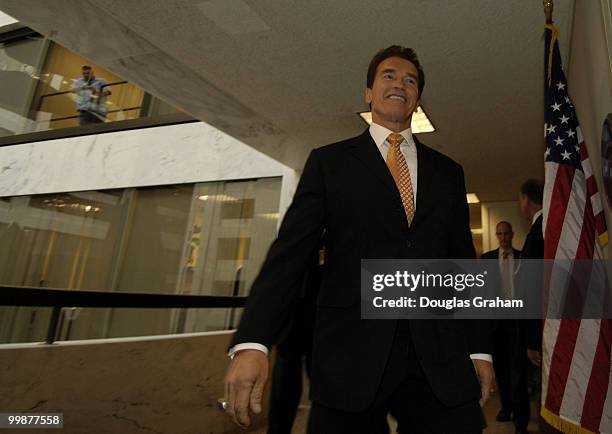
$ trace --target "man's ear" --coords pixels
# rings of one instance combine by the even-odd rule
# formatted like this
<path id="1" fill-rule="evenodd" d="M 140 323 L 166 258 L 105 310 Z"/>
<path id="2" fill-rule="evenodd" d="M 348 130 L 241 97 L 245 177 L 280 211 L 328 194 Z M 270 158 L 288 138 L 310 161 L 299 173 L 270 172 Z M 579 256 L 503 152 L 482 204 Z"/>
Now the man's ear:
<path id="1" fill-rule="evenodd" d="M 420 98 L 419 101 L 418 99 L 414 110 L 413 113 L 416 113 L 418 111 L 418 107 L 419 108 L 421 103 L 420 102 Z"/>
<path id="2" fill-rule="evenodd" d="M 370 88 L 366 88 L 365 95 L 365 100 L 366 104 L 371 104 L 372 100 L 372 91 Z"/>

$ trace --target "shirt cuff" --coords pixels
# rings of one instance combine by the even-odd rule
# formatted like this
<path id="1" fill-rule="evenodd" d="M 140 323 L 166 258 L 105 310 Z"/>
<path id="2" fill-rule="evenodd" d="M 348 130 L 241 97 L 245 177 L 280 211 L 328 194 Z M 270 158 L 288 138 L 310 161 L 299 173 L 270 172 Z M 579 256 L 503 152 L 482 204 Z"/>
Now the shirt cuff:
<path id="1" fill-rule="evenodd" d="M 489 362 L 492 363 L 493 361 L 492 355 L 483 353 L 473 353 L 475 354 L 470 354 L 470 358 L 473 360 L 475 359 L 480 360 L 484 360 Z"/>
<path id="2" fill-rule="evenodd" d="M 231 348 L 228 352 L 228 358 L 233 359 L 236 353 L 243 350 L 251 349 L 260 351 L 267 355 L 268 353 L 268 348 L 262 344 L 247 342 L 249 343 L 243 343 L 237 344 Z"/>

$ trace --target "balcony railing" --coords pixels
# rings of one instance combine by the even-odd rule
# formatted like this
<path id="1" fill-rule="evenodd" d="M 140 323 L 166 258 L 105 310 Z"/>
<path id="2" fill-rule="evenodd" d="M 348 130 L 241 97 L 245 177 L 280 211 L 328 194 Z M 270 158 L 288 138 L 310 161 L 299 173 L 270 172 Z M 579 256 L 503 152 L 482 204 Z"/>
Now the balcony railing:
<path id="1" fill-rule="evenodd" d="M 54 307 L 52 313 L 47 333 L 46 343 L 50 344 L 54 342 L 58 333 L 60 322 L 61 311 L 63 307 L 128 308 L 239 308 L 244 306 L 247 297 L 176 294 L 167 294 L 74 290 L 44 288 L 38 287 L 14 286 L 0 285 L 0 306 Z"/>

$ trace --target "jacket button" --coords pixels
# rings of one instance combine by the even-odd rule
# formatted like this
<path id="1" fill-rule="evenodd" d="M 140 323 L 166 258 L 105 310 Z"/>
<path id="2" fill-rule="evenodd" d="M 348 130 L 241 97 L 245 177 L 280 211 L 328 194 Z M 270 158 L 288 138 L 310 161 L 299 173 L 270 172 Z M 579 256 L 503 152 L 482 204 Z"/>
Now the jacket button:
<path id="1" fill-rule="evenodd" d="M 410 248 L 411 246 L 412 248 L 412 244 L 410 240 L 406 240 L 406 247 Z"/>

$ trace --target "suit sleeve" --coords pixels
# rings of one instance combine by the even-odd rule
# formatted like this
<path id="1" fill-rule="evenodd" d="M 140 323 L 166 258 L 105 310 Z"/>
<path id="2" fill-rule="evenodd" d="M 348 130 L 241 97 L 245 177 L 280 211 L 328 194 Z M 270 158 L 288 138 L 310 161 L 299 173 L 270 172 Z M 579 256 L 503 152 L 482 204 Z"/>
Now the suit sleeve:
<path id="1" fill-rule="evenodd" d="M 535 296 L 540 304 L 541 302 L 543 283 L 543 262 L 539 262 L 544 256 L 544 241 L 542 231 L 542 217 L 540 216 L 532 225 L 526 239 L 522 250 L 521 257 L 524 261 L 520 271 L 517 276 L 517 287 L 519 291 L 526 291 L 530 288 L 534 288 L 540 290 Z M 528 349 L 542 351 L 542 319 L 529 319 L 518 321 L 519 326 L 522 330 L 522 336 Z M 535 294 L 525 293 L 523 297 L 533 296 Z M 533 276 L 538 276 L 535 280 Z"/>
<path id="2" fill-rule="evenodd" d="M 296 300 L 300 296 L 301 284 L 312 258 L 319 244 L 324 227 L 325 205 L 325 193 L 324 182 L 319 159 L 319 151 L 313 150 L 307 160 L 292 203 L 287 211 L 276 239 L 272 244 L 262 267 L 252 286 L 239 326 L 231 345 L 246 342 L 256 342 L 269 347 L 278 341 L 280 333 L 286 325 L 287 312 L 293 312 Z"/>
<path id="3" fill-rule="evenodd" d="M 467 203 L 465 184 L 463 170 L 459 165 L 459 171 L 457 185 L 457 192 L 454 219 L 454 225 L 452 245 L 452 258 L 457 259 L 475 259 L 476 255 L 469 223 L 469 207 Z M 493 354 L 493 336 L 495 325 L 494 320 L 466 320 L 463 321 L 466 328 L 468 341 L 469 354 Z"/>
<path id="4" fill-rule="evenodd" d="M 452 233 L 453 235 L 451 242 L 451 258 L 456 259 L 475 259 L 476 257 L 469 221 L 469 208 L 467 202 L 464 176 L 462 167 L 458 165 L 458 172 L 456 184 L 457 188 L 455 199 L 455 208 L 453 229 Z"/>

